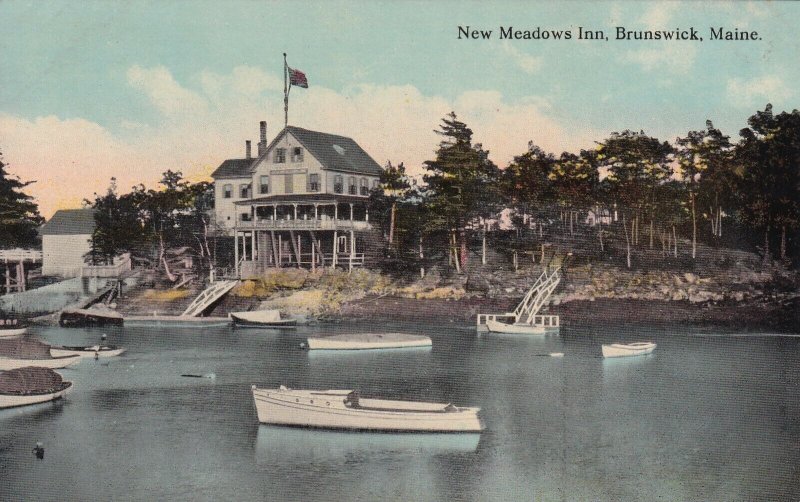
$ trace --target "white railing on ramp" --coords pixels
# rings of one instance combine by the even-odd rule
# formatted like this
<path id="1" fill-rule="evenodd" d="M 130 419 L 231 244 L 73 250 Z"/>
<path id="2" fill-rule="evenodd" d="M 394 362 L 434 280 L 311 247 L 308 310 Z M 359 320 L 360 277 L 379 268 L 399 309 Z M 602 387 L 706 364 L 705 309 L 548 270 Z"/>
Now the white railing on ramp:
<path id="1" fill-rule="evenodd" d="M 193 317 L 201 315 L 205 310 L 227 293 L 238 283 L 238 280 L 223 280 L 214 283 L 203 291 L 189 306 L 183 313 L 182 316 L 186 316 Z"/>

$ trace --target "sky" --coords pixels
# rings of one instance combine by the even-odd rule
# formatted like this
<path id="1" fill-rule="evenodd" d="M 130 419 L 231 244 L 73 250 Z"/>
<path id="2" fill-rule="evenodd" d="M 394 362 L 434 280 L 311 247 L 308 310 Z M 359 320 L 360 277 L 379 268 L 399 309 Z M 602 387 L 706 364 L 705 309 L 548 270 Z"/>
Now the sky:
<path id="1" fill-rule="evenodd" d="M 82 200 L 105 191 L 114 176 L 122 192 L 139 183 L 154 187 L 166 169 L 179 170 L 192 181 L 204 180 L 226 158 L 244 158 L 245 140 L 258 141 L 259 120 L 267 120 L 270 141 L 283 127 L 283 52 L 290 66 L 306 73 L 310 88 L 292 88 L 289 109 L 289 125 L 353 137 L 379 164 L 403 162 L 412 174 L 421 174 L 423 161 L 433 158 L 440 139 L 434 132 L 445 115 L 453 110 L 501 168 L 526 150 L 530 141 L 552 153 L 592 148 L 615 131 L 636 130 L 669 141 L 704 127 L 707 119 L 735 140 L 750 116 L 771 102 L 777 112 L 798 108 L 800 4 L 789 2 L 478 2 L 344 1 L 340 2 L 240 1 L 97 1 L 1 0 L 0 9 L 0 150 L 11 174 L 36 182 L 25 189 L 36 199 L 45 218 L 58 209 L 80 207 Z M 695 30 L 704 41 L 616 40 L 617 26 L 629 30 Z M 756 41 L 709 40 L 710 28 L 759 33 Z M 552 33 L 549 39 L 501 39 L 502 30 L 513 30 Z M 460 29 L 493 31 L 489 39 L 459 37 Z M 578 40 L 578 29 L 602 32 L 609 40 Z M 570 31 L 572 39 L 553 40 L 552 31 Z"/>

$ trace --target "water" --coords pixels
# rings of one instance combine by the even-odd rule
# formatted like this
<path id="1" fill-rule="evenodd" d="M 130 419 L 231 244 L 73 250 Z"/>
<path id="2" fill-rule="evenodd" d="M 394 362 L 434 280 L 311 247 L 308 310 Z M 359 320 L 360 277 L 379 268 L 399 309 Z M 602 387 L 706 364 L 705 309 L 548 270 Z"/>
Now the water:
<path id="1" fill-rule="evenodd" d="M 637 330 L 625 327 L 562 329 L 560 336 L 478 335 L 468 327 L 380 326 L 381 330 L 428 334 L 434 348 L 372 353 L 311 353 L 297 349 L 306 336 L 322 332 L 370 330 L 369 326 L 299 328 L 295 331 L 170 328 L 79 329 L 39 328 L 37 335 L 53 344 L 94 344 L 107 332 L 107 343 L 125 346 L 129 352 L 118 358 L 82 361 L 77 367 L 60 372 L 76 386 L 65 402 L 0 411 L 0 500 L 446 500 L 450 501 L 485 500 L 676 500 L 799 500 L 800 492 L 800 337 L 737 336 L 712 330 Z M 486 429 L 481 435 L 362 434 L 258 426 L 249 385 L 307 388 L 360 388 L 362 395 L 447 402 L 481 407 Z M 599 357 L 601 342 L 656 340 L 658 347 L 652 356 L 606 361 Z M 31 450 L 38 440 L 45 444 L 45 459 L 37 460 Z M 552 352 L 564 352 L 564 358 L 548 357 Z"/>

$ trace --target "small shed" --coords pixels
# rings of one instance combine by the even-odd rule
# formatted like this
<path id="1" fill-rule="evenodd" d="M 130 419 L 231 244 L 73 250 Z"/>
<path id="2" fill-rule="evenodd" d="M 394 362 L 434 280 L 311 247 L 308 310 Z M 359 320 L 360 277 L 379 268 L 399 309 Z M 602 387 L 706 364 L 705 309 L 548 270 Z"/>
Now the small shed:
<path id="1" fill-rule="evenodd" d="M 95 227 L 94 209 L 77 209 L 59 210 L 39 229 L 42 237 L 42 274 L 48 276 L 77 277 L 85 265 L 84 256 L 90 249 L 90 239 Z"/>

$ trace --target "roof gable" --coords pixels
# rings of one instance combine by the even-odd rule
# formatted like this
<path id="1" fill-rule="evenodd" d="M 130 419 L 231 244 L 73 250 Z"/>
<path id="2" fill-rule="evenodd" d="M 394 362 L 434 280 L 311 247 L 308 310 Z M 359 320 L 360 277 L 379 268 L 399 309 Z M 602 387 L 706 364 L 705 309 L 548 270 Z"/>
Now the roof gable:
<path id="1" fill-rule="evenodd" d="M 280 140 L 289 132 L 312 156 L 318 160 L 324 169 L 374 175 L 379 175 L 382 170 L 375 160 L 368 154 L 352 139 L 347 137 L 314 131 L 292 126 L 288 126 L 269 144 L 264 155 L 258 158 L 260 162 L 267 154 L 275 148 Z"/>
<path id="2" fill-rule="evenodd" d="M 226 159 L 210 176 L 215 179 L 222 178 L 241 178 L 245 177 L 249 178 L 251 173 L 250 169 L 252 164 L 256 159 Z"/>
<path id="3" fill-rule="evenodd" d="M 94 214 L 96 210 L 89 208 L 84 209 L 79 209 L 59 210 L 40 228 L 40 235 L 89 235 L 93 233 L 95 226 Z"/>

